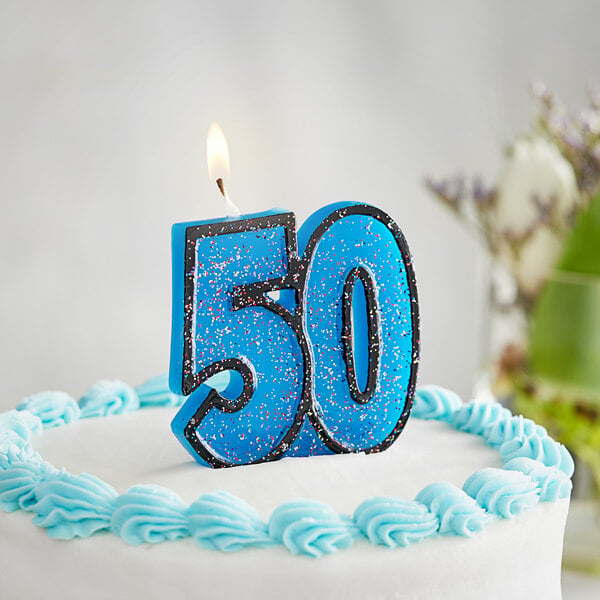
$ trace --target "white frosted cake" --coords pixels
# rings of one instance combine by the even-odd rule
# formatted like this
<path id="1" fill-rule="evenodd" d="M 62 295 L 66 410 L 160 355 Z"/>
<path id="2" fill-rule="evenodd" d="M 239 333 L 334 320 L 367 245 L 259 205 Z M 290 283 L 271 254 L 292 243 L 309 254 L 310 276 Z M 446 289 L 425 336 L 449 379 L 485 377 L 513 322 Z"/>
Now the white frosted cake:
<path id="1" fill-rule="evenodd" d="M 548 437 L 543 429 L 495 404 L 464 403 L 454 394 L 440 388 L 423 388 L 417 392 L 412 414 L 401 437 L 383 453 L 288 458 L 272 463 L 214 470 L 195 464 L 171 434 L 168 425 L 180 398 L 168 392 L 165 378 L 156 378 L 135 389 L 115 382 L 97 384 L 78 402 L 59 392 L 34 395 L 0 418 L 0 506 L 7 514 L 0 514 L 0 584 L 3 599 L 65 599 L 268 598 L 305 599 L 512 598 L 560 598 L 560 566 L 573 463 L 565 449 Z"/>

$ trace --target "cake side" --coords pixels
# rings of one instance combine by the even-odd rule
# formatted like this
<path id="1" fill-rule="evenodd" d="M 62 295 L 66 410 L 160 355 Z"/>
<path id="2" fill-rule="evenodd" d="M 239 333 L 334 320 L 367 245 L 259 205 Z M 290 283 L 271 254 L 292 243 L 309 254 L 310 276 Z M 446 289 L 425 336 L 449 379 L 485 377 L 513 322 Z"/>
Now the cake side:
<path id="1" fill-rule="evenodd" d="M 286 598 L 302 600 L 309 597 L 339 600 L 443 598 L 469 600 L 513 598 L 517 600 L 535 598 L 560 599 L 560 566 L 564 526 L 568 507 L 568 499 L 557 502 L 541 504 L 513 520 L 497 521 L 472 538 L 442 536 L 394 550 L 360 541 L 351 549 L 315 560 L 291 555 L 282 548 L 253 549 L 226 555 L 197 547 L 191 539 L 157 545 L 129 546 L 114 536 L 103 534 L 70 542 L 51 540 L 41 528 L 33 527 L 27 514 L 0 515 L 1 545 L 0 579 L 7 598 L 26 598 L 50 600 L 84 598 L 88 600 L 120 599 L 161 600 L 165 598 L 210 597 L 229 599 L 250 598 Z"/>

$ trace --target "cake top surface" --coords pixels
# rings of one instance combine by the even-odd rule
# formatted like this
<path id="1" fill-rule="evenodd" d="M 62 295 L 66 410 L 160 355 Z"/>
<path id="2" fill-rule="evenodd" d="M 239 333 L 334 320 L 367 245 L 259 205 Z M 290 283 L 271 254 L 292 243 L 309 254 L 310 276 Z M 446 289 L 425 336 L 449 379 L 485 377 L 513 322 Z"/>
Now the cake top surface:
<path id="1" fill-rule="evenodd" d="M 135 484 L 158 484 L 173 490 L 186 502 L 193 502 L 200 494 L 217 490 L 225 490 L 246 500 L 265 519 L 281 503 L 298 498 L 310 498 L 328 503 L 339 512 L 351 514 L 362 501 L 371 496 L 390 495 L 413 499 L 421 489 L 434 481 L 445 481 L 460 486 L 473 472 L 486 467 L 502 467 L 501 456 L 478 436 L 459 435 L 449 424 L 410 418 L 402 435 L 387 451 L 372 455 L 359 454 L 288 458 L 276 462 L 225 469 L 211 469 L 191 461 L 165 425 L 169 422 L 173 409 L 159 408 L 130 414 L 80 421 L 65 428 L 49 429 L 35 443 L 35 447 L 45 459 L 55 465 L 65 466 L 72 473 L 89 472 L 99 477 L 122 493 Z"/>

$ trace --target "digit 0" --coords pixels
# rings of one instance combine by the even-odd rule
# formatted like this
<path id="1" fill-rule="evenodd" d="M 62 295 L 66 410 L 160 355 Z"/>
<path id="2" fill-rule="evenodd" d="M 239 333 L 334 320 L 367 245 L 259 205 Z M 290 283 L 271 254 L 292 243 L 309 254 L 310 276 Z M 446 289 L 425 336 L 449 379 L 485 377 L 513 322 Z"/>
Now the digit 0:
<path id="1" fill-rule="evenodd" d="M 405 238 L 393 220 L 383 211 L 364 204 L 341 204 L 326 208 L 312 216 L 299 232 L 299 246 L 303 249 L 306 272 L 302 296 L 305 328 L 313 354 L 313 404 L 309 417 L 320 439 L 334 452 L 378 451 L 387 448 L 399 435 L 408 417 L 415 386 L 419 348 L 418 307 L 414 274 Z"/>

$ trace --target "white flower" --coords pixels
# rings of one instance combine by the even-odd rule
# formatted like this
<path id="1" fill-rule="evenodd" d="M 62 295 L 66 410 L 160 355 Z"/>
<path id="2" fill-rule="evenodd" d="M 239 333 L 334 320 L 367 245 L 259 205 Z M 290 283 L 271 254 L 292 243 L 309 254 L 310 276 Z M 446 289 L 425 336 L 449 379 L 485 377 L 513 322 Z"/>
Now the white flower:
<path id="1" fill-rule="evenodd" d="M 555 146 L 543 137 L 517 140 L 498 188 L 496 211 L 496 229 L 502 235 L 499 249 L 500 257 L 514 273 L 520 290 L 529 297 L 534 297 L 547 277 L 559 256 L 568 227 L 566 223 L 568 216 L 580 199 L 575 174 L 572 167 Z M 552 223 L 539 226 L 541 215 L 540 204 L 547 208 Z M 513 252 L 507 236 L 524 240 L 517 253 Z M 533 229 L 533 235 L 526 236 Z"/>

